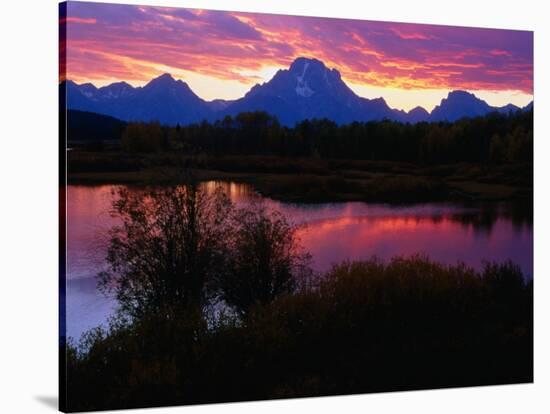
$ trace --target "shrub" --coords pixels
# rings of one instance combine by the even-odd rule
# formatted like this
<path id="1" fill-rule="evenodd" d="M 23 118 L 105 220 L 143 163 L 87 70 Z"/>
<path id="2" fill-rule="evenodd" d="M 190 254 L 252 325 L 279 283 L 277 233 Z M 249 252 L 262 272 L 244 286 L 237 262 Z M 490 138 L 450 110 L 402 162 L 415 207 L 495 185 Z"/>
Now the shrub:
<path id="1" fill-rule="evenodd" d="M 310 256 L 304 253 L 299 245 L 296 232 L 298 227 L 290 225 L 282 214 L 276 211 L 269 211 L 261 204 L 256 204 L 250 208 L 238 210 L 234 215 L 233 236 L 230 242 L 231 247 L 229 251 L 230 257 L 228 271 L 221 275 L 219 282 L 222 297 L 226 303 L 235 308 L 240 315 L 247 315 L 252 306 L 269 304 L 279 296 L 294 292 L 297 286 L 297 280 L 306 277 L 309 272 L 308 262 Z"/>
<path id="2" fill-rule="evenodd" d="M 69 408 L 77 409 L 122 408 L 289 397 L 298 397 L 459 386 L 469 386 L 533 381 L 532 282 L 526 282 L 518 268 L 510 263 L 486 265 L 484 270 L 476 271 L 463 265 L 448 266 L 434 262 L 423 256 L 396 257 L 387 263 L 373 258 L 366 261 L 341 263 L 325 274 L 316 286 L 280 296 L 267 304 L 257 304 L 243 321 L 228 317 L 208 325 L 200 314 L 178 313 L 166 309 L 137 321 L 116 326 L 109 333 L 91 334 L 80 353 L 73 345 L 68 349 Z"/>

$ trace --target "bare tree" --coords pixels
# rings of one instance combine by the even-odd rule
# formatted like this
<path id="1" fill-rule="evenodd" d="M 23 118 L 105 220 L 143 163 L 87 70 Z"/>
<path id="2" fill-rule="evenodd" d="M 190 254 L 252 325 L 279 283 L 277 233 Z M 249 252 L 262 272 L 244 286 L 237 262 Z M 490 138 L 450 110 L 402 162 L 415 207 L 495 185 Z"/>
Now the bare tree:
<path id="1" fill-rule="evenodd" d="M 210 194 L 192 182 L 184 185 L 138 190 L 118 189 L 111 213 L 122 222 L 110 230 L 110 244 L 107 257 L 110 269 L 99 274 L 99 288 L 105 292 L 114 292 L 122 314 L 135 318 L 140 318 L 147 314 L 170 306 L 184 309 L 201 310 L 209 294 L 212 280 L 225 268 L 224 264 L 228 256 L 226 240 L 230 238 L 231 227 L 229 221 L 233 205 L 220 189 Z"/>

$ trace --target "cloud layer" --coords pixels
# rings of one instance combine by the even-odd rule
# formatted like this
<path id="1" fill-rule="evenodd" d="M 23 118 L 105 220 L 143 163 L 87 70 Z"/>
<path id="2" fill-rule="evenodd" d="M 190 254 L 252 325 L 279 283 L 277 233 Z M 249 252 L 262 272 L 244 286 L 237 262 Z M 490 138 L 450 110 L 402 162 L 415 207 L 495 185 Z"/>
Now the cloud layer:
<path id="1" fill-rule="evenodd" d="M 406 90 L 463 89 L 473 91 L 508 91 L 525 95 L 533 94 L 533 32 L 505 30 L 426 25 L 244 13 L 93 3 L 68 2 L 67 16 L 60 21 L 61 28 L 66 27 L 67 41 L 66 62 L 61 62 L 62 76 L 82 82 L 89 80 L 97 82 L 122 80 L 141 84 L 166 71 L 187 79 L 193 88 L 193 82 L 211 84 L 218 90 L 224 82 L 238 94 L 256 83 L 266 81 L 277 68 L 286 67 L 298 56 L 315 57 L 338 69 L 346 81 L 357 85 Z"/>

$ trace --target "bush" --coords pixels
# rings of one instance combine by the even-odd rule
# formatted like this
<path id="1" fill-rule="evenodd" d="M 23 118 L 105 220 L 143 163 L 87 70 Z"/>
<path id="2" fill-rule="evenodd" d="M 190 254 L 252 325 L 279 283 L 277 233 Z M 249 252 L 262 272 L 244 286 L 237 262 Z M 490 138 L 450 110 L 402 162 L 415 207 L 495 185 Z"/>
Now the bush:
<path id="1" fill-rule="evenodd" d="M 309 270 L 308 263 L 310 256 L 301 251 L 296 232 L 298 227 L 290 225 L 282 214 L 276 211 L 269 211 L 261 204 L 256 204 L 251 208 L 238 210 L 234 216 L 233 237 L 229 242 L 231 246 L 229 253 L 230 257 L 227 272 L 221 274 L 218 282 L 223 300 L 241 315 L 246 316 L 253 306 L 268 304 L 280 296 L 294 292 L 297 287 L 297 281 L 308 276 Z"/>
<path id="2" fill-rule="evenodd" d="M 377 259 L 339 264 L 322 277 L 315 286 L 280 296 L 267 305 L 257 304 L 243 321 L 226 316 L 207 323 L 202 315 L 165 311 L 150 315 L 140 321 L 116 326 L 109 332 L 90 336 L 81 353 L 73 344 L 68 351 L 69 407 L 75 410 L 234 401 L 273 398 L 314 396 L 444 387 L 529 382 L 533 379 L 532 282 L 526 282 L 518 268 L 510 263 L 486 265 L 484 270 L 476 271 L 463 265 L 449 266 L 436 263 L 423 256 L 396 257 L 387 263 Z"/>

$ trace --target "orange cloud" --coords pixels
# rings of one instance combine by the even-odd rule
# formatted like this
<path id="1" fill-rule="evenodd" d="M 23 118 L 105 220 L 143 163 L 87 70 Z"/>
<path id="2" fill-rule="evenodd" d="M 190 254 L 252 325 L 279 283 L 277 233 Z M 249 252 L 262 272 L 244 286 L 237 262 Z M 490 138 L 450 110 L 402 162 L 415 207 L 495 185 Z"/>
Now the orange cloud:
<path id="1" fill-rule="evenodd" d="M 241 93 L 273 72 L 272 68 L 286 68 L 297 56 L 317 57 L 328 66 L 339 70 L 345 81 L 365 86 L 411 89 L 463 89 L 472 90 L 517 91 L 532 95 L 533 73 L 533 37 L 531 32 L 437 26 L 230 12 L 219 12 L 176 8 L 136 6 L 74 2 L 67 5 L 67 18 L 60 21 L 68 30 L 66 59 L 67 77 L 80 81 L 105 79 L 144 82 L 165 71 L 191 73 L 211 79 L 243 84 L 234 91 Z"/>

